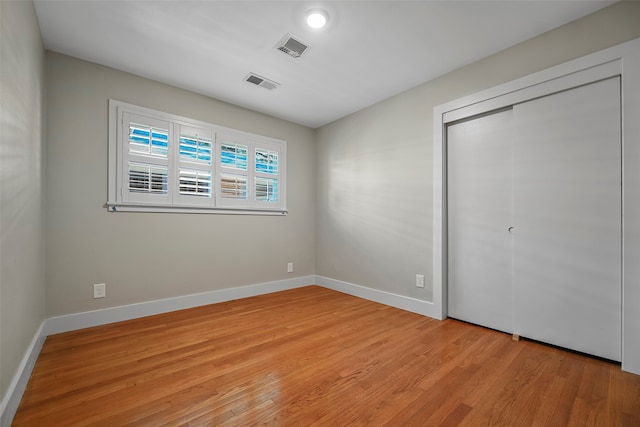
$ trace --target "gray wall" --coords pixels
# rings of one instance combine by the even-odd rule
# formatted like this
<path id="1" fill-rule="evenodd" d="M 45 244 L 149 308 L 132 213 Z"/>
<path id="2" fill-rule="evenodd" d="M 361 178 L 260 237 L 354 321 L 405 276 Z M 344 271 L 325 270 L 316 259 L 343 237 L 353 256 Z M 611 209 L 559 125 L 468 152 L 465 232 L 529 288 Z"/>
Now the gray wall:
<path id="1" fill-rule="evenodd" d="M 0 1 L 0 100 L 1 104 L 0 127 L 0 398 L 4 399 L 8 387 L 31 341 L 45 316 L 44 237 L 44 210 L 42 174 L 43 160 L 43 115 L 44 52 L 32 2 L 16 2 Z"/>
<path id="2" fill-rule="evenodd" d="M 640 2 L 621 2 L 467 66 L 321 128 L 317 132 L 316 274 L 432 302 L 432 137 L 433 133 L 432 114 L 435 106 L 629 40 L 640 37 Z M 415 277 L 417 273 L 426 275 L 425 289 L 415 288 Z"/>
<path id="3" fill-rule="evenodd" d="M 47 315 L 54 316 L 308 275 L 314 273 L 315 150 L 313 130 L 170 86 L 48 51 L 46 183 L 47 216 L 46 223 Z M 287 185 L 289 214 L 285 216 L 265 216 L 108 212 L 103 206 L 107 200 L 107 160 L 108 102 L 109 98 L 216 124 L 286 140 L 287 144 Z M 107 283 L 107 298 L 92 299 L 92 283 Z M 286 273 L 287 262 L 294 262 L 294 273 Z"/>
<path id="4" fill-rule="evenodd" d="M 306 275 L 317 274 L 425 300 L 432 300 L 431 269 L 431 190 L 432 110 L 434 106 L 640 36 L 640 2 L 622 2 L 389 99 L 318 130 L 312 130 L 176 88 L 54 53 L 48 53 L 46 146 L 42 134 L 43 112 L 43 52 L 32 3 L 0 1 L 2 110 L 1 142 L 0 243 L 1 268 L 0 283 L 0 393 L 4 393 L 43 317 L 47 317 Z M 107 105 L 110 98 L 288 141 L 288 217 L 174 214 L 108 213 L 105 208 L 107 185 Z M 92 283 L 107 282 L 107 298 L 93 300 Z M 424 290 L 415 288 L 415 273 L 426 274 L 427 286 Z M 295 262 L 295 274 L 286 274 L 286 262 Z M 46 196 L 46 223 L 43 228 L 43 189 Z M 45 253 L 46 257 L 46 305 L 45 300 Z"/>

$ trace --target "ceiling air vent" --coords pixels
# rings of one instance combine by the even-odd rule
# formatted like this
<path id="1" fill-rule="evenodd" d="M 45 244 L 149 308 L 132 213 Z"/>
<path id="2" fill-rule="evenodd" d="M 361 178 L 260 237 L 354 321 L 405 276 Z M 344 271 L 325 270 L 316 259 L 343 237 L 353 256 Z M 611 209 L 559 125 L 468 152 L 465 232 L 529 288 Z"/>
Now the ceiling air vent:
<path id="1" fill-rule="evenodd" d="M 245 81 L 256 85 L 264 88 L 270 90 L 277 88 L 280 84 L 274 81 L 265 78 L 253 73 L 249 73 L 245 78 Z"/>
<path id="2" fill-rule="evenodd" d="M 280 41 L 276 46 L 277 49 L 295 58 L 300 57 L 308 49 L 309 45 L 297 38 L 290 34 L 286 34 Z"/>

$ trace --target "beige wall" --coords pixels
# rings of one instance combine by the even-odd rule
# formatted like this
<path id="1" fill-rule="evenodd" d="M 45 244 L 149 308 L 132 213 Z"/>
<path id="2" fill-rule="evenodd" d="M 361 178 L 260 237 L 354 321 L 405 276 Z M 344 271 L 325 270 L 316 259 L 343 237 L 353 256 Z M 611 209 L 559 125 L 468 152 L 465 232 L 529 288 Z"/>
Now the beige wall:
<path id="1" fill-rule="evenodd" d="M 296 277 L 314 274 L 314 215 L 315 203 L 314 132 L 310 129 L 160 83 L 48 51 L 47 115 L 46 188 L 47 215 L 46 223 L 47 315 L 54 316 Z M 238 216 L 230 215 L 109 212 L 103 207 L 107 199 L 107 138 L 109 98 L 287 141 L 287 185 L 289 214 L 285 216 Z M 92 283 L 107 283 L 107 298 L 92 299 Z M 294 262 L 295 273 L 286 273 L 287 262 Z"/>
<path id="2" fill-rule="evenodd" d="M 432 301 L 432 114 L 435 106 L 629 40 L 640 37 L 640 2 L 621 2 L 467 66 L 321 128 L 317 132 L 316 274 L 427 301 Z M 426 289 L 415 288 L 415 274 L 426 274 Z"/>
<path id="3" fill-rule="evenodd" d="M 0 126 L 0 398 L 5 399 L 7 389 L 28 347 L 45 316 L 44 241 L 44 208 L 42 186 L 44 52 L 32 2 L 16 2 L 0 1 L 0 101 L 1 105 Z"/>

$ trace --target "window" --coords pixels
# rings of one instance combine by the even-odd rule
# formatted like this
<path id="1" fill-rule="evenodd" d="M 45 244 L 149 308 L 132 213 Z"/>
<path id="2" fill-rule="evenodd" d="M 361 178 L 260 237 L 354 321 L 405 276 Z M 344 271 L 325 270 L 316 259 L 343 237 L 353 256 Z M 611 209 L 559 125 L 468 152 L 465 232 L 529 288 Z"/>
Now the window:
<path id="1" fill-rule="evenodd" d="M 140 211 L 226 213 L 286 214 L 285 189 L 286 141 L 239 131 L 147 109 L 110 99 L 109 178 L 109 200 L 107 205 L 111 211 Z"/>

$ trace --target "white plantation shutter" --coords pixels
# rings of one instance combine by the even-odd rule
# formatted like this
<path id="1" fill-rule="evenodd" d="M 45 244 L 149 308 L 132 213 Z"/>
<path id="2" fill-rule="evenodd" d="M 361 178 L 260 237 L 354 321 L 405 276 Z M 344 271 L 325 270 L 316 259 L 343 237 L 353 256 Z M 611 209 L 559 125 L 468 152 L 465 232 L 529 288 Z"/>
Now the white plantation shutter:
<path id="1" fill-rule="evenodd" d="M 135 202 L 144 201 L 152 203 L 166 203 L 171 200 L 170 191 L 171 177 L 169 171 L 169 152 L 171 123 L 135 114 L 126 113 L 123 115 L 122 138 L 125 143 L 123 147 L 122 166 L 123 173 L 122 186 L 122 200 Z"/>
<path id="2" fill-rule="evenodd" d="M 255 163 L 254 174 L 254 204 L 258 206 L 271 207 L 276 206 L 280 206 L 281 194 L 280 190 L 281 176 L 281 163 L 284 157 L 280 145 L 262 141 L 256 141 L 254 147 Z"/>
<path id="3" fill-rule="evenodd" d="M 217 142 L 218 146 L 218 177 L 220 184 L 217 200 L 217 205 L 225 207 L 244 207 L 249 206 L 249 161 L 250 148 L 247 140 L 241 134 L 225 133 L 219 133 Z"/>
<path id="4" fill-rule="evenodd" d="M 247 206 L 255 208 L 276 209 L 283 207 L 283 174 L 285 158 L 284 153 L 284 144 L 255 138 L 250 138 L 241 133 L 224 133 L 219 135 L 217 142 L 218 146 L 218 171 L 220 186 L 216 205 L 223 207 L 232 207 Z"/>
<path id="5" fill-rule="evenodd" d="M 280 214 L 286 214 L 285 194 L 286 142 L 156 111 L 116 101 L 110 100 L 109 165 L 109 199 L 107 205 L 111 211 L 129 211 Z"/>
<path id="6" fill-rule="evenodd" d="M 178 143 L 177 169 L 178 173 L 176 200 L 179 204 L 201 206 L 214 206 L 215 200 L 213 178 L 214 160 L 213 162 L 214 148 L 213 130 L 202 127 L 194 127 L 183 125 L 176 125 L 176 139 Z"/>

